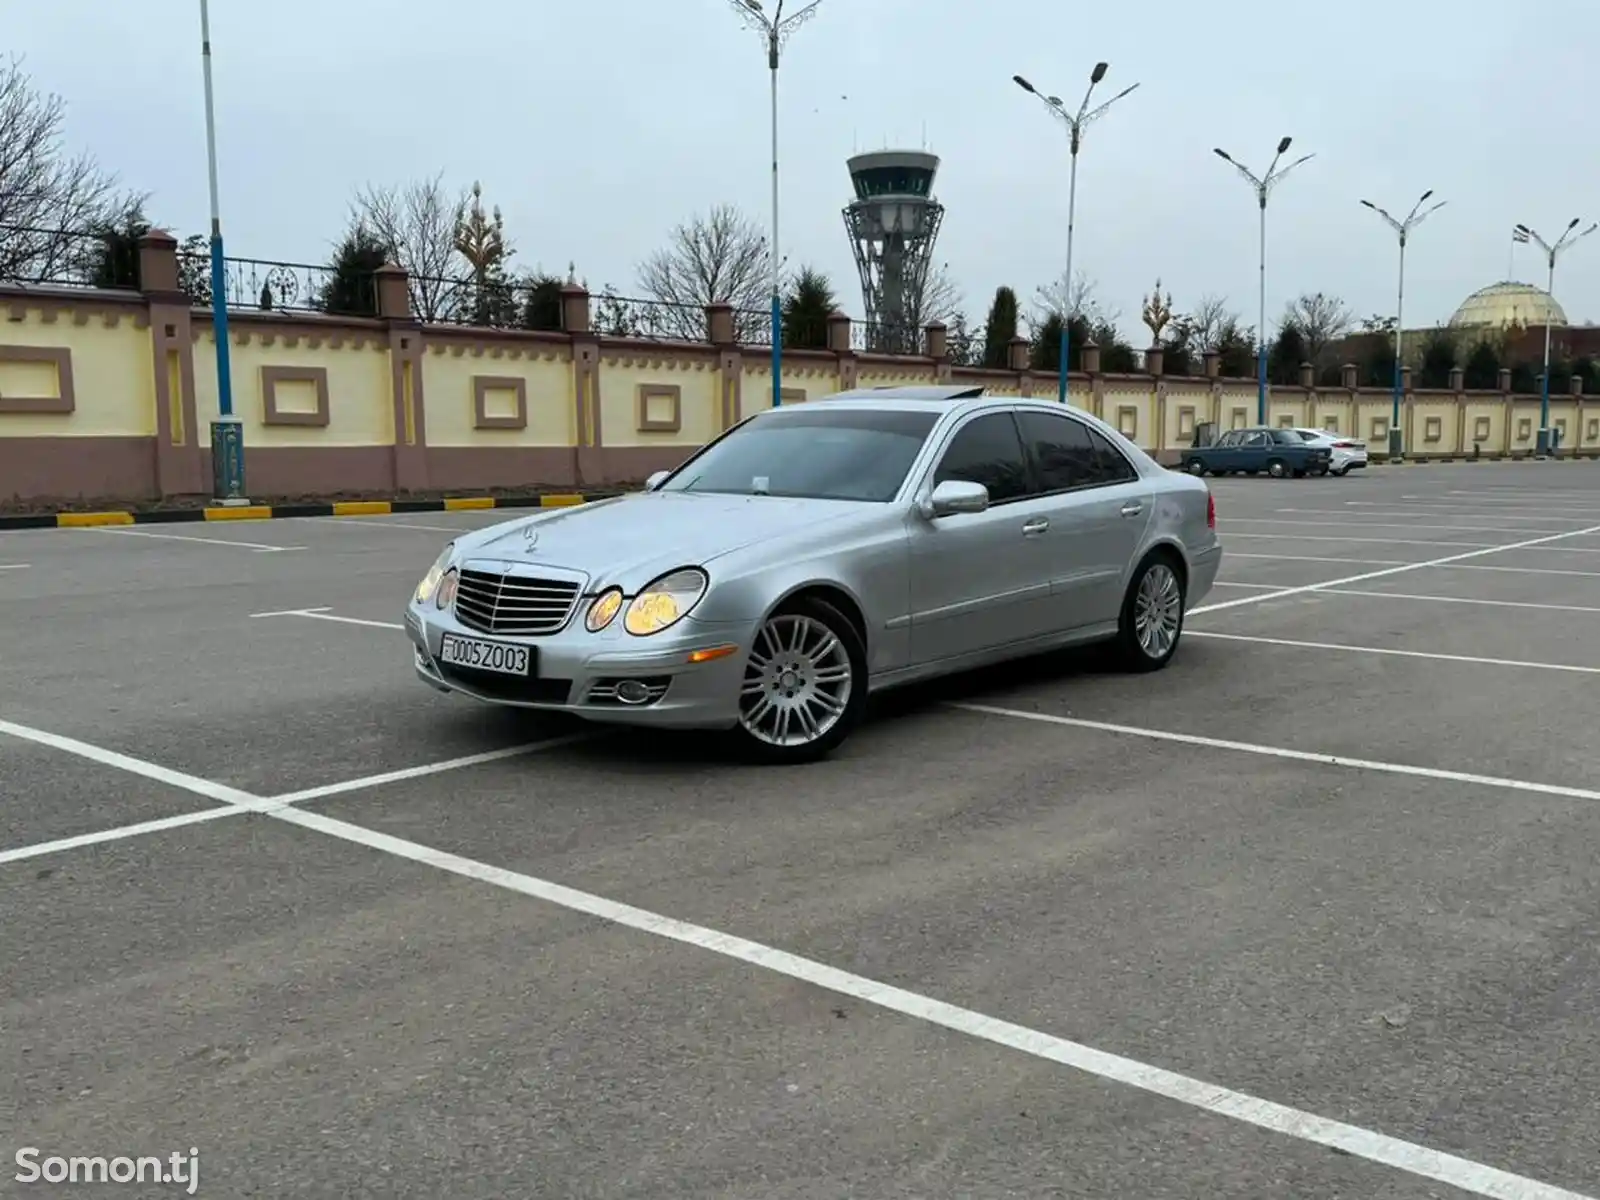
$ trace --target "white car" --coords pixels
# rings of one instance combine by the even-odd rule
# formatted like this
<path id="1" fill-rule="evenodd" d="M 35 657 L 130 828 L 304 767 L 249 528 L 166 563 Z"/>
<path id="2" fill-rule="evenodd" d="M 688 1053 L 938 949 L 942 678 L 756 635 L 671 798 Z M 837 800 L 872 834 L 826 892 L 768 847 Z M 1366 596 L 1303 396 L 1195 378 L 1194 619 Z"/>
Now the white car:
<path id="1" fill-rule="evenodd" d="M 1332 457 L 1329 470 L 1334 476 L 1345 476 L 1350 470 L 1365 468 L 1368 464 L 1368 453 L 1365 441 L 1345 436 L 1330 431 L 1305 428 L 1297 428 L 1295 432 L 1306 442 L 1328 448 Z"/>

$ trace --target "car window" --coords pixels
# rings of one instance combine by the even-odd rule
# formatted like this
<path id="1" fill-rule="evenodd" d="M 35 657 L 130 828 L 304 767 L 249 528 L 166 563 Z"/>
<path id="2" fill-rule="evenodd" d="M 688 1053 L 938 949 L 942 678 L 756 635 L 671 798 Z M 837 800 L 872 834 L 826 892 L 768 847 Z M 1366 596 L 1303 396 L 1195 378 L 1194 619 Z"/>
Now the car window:
<path id="1" fill-rule="evenodd" d="M 1318 432 L 1305 430 L 1297 430 L 1295 431 L 1303 441 L 1310 442 L 1315 442 L 1319 440 L 1321 436 Z"/>
<path id="2" fill-rule="evenodd" d="M 1100 481 L 1101 469 L 1089 428 L 1073 418 L 1051 413 L 1024 410 L 1017 414 L 1023 438 L 1033 458 L 1041 492 L 1052 492 L 1089 485 Z"/>
<path id="3" fill-rule="evenodd" d="M 1280 444 L 1298 444 L 1301 439 L 1297 435 L 1294 431 L 1287 429 L 1277 429 L 1270 432 L 1271 439 Z"/>
<path id="4" fill-rule="evenodd" d="M 1001 412 L 982 415 L 970 421 L 959 430 L 947 448 L 935 474 L 934 486 L 950 479 L 981 483 L 988 489 L 991 503 L 999 503 L 1029 494 L 1028 466 L 1016 425 L 1010 413 Z"/>
<path id="5" fill-rule="evenodd" d="M 1137 478 L 1138 472 L 1119 449 L 1108 439 L 1096 430 L 1088 429 L 1089 437 L 1094 448 L 1097 471 L 1096 482 L 1107 484 L 1130 481 Z"/>
<path id="6" fill-rule="evenodd" d="M 1239 435 L 1234 431 L 1228 431 L 1221 436 L 1215 444 L 1219 448 L 1230 448 L 1238 444 L 1239 440 Z"/>
<path id="7" fill-rule="evenodd" d="M 1264 445 L 1266 441 L 1265 435 L 1259 431 L 1252 431 L 1245 435 L 1243 441 L 1244 445 L 1253 447 Z"/>
<path id="8" fill-rule="evenodd" d="M 798 408 L 773 409 L 744 422 L 682 466 L 659 490 L 881 502 L 892 501 L 940 415 L 936 410 Z"/>

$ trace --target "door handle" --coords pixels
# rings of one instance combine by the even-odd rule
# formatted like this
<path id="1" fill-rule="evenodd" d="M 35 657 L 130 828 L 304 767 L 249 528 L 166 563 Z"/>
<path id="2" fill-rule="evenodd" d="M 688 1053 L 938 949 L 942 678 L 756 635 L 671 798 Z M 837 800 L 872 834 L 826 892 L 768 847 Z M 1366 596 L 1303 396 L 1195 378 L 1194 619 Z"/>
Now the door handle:
<path id="1" fill-rule="evenodd" d="M 1026 522 L 1022 527 L 1023 536 L 1030 536 L 1041 533 L 1048 529 L 1049 521 L 1044 518 L 1035 518 Z"/>
<path id="2" fill-rule="evenodd" d="M 1120 510 L 1120 515 L 1124 517 L 1133 517 L 1139 515 L 1143 510 L 1143 504 L 1138 502 L 1130 502 L 1123 505 Z"/>

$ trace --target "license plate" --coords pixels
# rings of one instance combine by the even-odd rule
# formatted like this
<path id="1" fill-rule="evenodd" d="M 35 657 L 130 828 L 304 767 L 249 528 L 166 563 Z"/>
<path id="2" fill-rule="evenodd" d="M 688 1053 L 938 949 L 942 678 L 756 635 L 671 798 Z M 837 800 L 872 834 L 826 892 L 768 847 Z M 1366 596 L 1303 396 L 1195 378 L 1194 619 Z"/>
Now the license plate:
<path id="1" fill-rule="evenodd" d="M 442 638 L 440 659 L 447 664 L 511 675 L 526 676 L 531 673 L 533 654 L 531 647 L 446 634 Z"/>

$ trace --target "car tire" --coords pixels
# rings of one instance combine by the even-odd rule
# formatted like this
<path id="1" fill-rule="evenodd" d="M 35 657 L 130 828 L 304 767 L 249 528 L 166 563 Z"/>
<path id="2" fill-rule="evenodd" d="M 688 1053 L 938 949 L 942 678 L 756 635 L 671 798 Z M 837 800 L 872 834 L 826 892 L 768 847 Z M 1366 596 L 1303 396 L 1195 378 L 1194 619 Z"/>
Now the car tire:
<path id="1" fill-rule="evenodd" d="M 1206 473 L 1206 468 L 1202 459 L 1196 458 L 1191 458 L 1185 464 L 1186 470 L 1191 474 L 1197 476 L 1204 476 Z"/>
<path id="2" fill-rule="evenodd" d="M 1181 639 L 1187 599 L 1186 573 L 1179 557 L 1172 550 L 1158 549 L 1142 560 L 1129 583 L 1119 618 L 1119 628 L 1113 646 L 1119 665 L 1132 672 L 1145 673 L 1162 669 L 1169 663 Z M 1153 629 L 1143 618 L 1147 616 L 1160 618 L 1160 624 Z M 1154 638 L 1145 635 L 1152 632 L 1158 633 Z"/>
<path id="3" fill-rule="evenodd" d="M 837 608 L 818 598 L 803 596 L 780 607 L 766 618 L 746 660 L 739 701 L 740 716 L 730 736 L 742 757 L 769 765 L 786 765 L 813 762 L 828 756 L 848 737 L 861 718 L 867 699 L 867 655 L 863 639 L 853 623 Z M 821 724 L 828 716 L 827 697 L 843 706 L 830 725 L 802 741 L 788 740 L 798 722 L 803 733 L 806 719 Z M 800 649 L 772 652 L 775 647 L 795 644 L 797 635 Z M 761 699 L 768 702 L 765 710 L 755 708 Z M 839 671 L 848 672 L 841 682 Z"/>
<path id="4" fill-rule="evenodd" d="M 1350 471 L 1348 466 L 1343 467 L 1335 468 L 1331 469 L 1331 473 L 1336 477 L 1343 477 Z"/>
<path id="5" fill-rule="evenodd" d="M 1288 472 L 1287 466 L 1283 460 L 1274 458 L 1268 462 L 1266 468 L 1268 475 L 1274 478 L 1284 478 Z"/>

